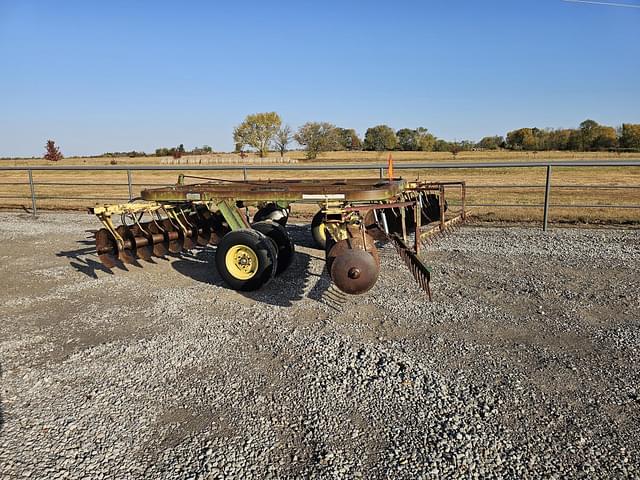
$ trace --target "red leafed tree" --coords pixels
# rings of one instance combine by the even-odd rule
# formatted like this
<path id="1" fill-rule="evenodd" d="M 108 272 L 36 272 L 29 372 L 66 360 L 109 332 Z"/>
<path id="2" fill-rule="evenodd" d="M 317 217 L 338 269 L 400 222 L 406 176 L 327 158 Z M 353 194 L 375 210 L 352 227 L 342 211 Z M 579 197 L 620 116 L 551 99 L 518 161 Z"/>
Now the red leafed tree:
<path id="1" fill-rule="evenodd" d="M 46 160 L 53 161 L 57 161 L 62 160 L 63 156 L 59 148 L 55 144 L 54 140 L 48 140 L 46 146 L 46 151 L 44 157 Z"/>

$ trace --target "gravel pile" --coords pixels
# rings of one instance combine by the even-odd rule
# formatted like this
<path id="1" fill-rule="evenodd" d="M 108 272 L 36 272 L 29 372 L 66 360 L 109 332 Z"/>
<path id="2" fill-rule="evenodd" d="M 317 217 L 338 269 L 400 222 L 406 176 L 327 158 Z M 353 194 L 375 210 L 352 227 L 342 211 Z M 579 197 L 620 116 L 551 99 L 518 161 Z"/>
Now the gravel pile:
<path id="1" fill-rule="evenodd" d="M 241 294 L 225 288 L 212 265 L 213 248 L 109 273 L 98 263 L 86 238 L 97 225 L 91 217 L 78 214 L 49 214 L 38 217 L 0 213 L 0 290 L 0 478 L 437 478 L 640 477 L 640 231 L 557 229 L 545 234 L 535 229 L 468 226 L 434 244 L 427 254 L 433 269 L 434 302 L 429 304 L 392 248 L 381 249 L 382 273 L 372 292 L 354 298 L 334 290 L 324 270 L 323 253 L 309 247 L 306 226 L 289 227 L 299 250 L 291 269 L 256 293 Z"/>

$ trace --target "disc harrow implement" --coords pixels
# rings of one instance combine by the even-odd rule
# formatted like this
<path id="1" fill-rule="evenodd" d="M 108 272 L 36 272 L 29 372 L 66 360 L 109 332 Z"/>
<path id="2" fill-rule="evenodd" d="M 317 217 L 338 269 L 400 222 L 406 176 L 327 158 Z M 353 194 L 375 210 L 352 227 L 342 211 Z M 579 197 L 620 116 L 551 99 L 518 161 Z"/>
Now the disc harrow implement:
<path id="1" fill-rule="evenodd" d="M 293 203 L 317 204 L 319 208 L 311 223 L 311 235 L 318 248 L 324 249 L 327 271 L 337 288 L 348 294 L 363 294 L 375 285 L 380 272 L 379 245 L 390 242 L 395 248 L 418 284 L 431 299 L 430 270 L 421 259 L 421 250 L 438 236 L 446 234 L 464 223 L 468 215 L 465 209 L 465 182 L 426 182 L 389 179 L 238 181 L 213 180 L 205 183 L 185 184 L 186 176 L 181 175 L 176 184 L 168 187 L 143 190 L 140 199 L 122 204 L 98 205 L 88 210 L 99 218 L 103 226 L 95 235 L 97 256 L 106 268 L 124 268 L 128 265 L 141 266 L 141 262 L 149 262 L 188 250 L 210 246 L 216 247 L 215 262 L 218 272 L 227 285 L 236 290 L 248 291 L 257 289 L 285 271 L 293 261 L 296 249 L 285 227 Z M 456 212 L 451 213 L 445 194 L 450 188 L 459 189 Z M 249 219 L 249 208 L 255 209 L 252 223 Z"/>

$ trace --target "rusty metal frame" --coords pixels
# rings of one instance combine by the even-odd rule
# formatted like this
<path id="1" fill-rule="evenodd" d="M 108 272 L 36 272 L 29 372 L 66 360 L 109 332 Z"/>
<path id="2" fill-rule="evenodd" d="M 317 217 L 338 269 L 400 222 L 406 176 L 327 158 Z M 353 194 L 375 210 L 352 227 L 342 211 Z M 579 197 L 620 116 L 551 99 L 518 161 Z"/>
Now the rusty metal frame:
<path id="1" fill-rule="evenodd" d="M 386 180 L 374 179 L 330 179 L 324 180 L 225 181 L 191 184 L 177 184 L 173 186 L 143 190 L 140 195 L 144 200 L 160 202 L 217 201 L 221 199 L 230 199 L 252 205 L 261 202 L 273 201 L 287 203 L 319 203 L 325 201 L 352 202 L 367 202 L 386 201 L 399 195 L 406 187 L 406 182 L 401 179 Z"/>

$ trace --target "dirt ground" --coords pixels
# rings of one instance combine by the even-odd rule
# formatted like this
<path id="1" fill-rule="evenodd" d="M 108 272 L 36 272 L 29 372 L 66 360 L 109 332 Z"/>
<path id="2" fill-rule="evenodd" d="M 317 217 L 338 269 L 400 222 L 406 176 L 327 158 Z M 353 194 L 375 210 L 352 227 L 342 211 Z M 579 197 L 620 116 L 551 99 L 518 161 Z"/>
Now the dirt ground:
<path id="1" fill-rule="evenodd" d="M 636 477 L 640 476 L 640 230 L 555 228 L 546 235 L 534 228 L 471 225 L 435 243 L 426 254 L 433 269 L 434 302 L 427 301 L 392 248 L 381 249 L 382 273 L 373 291 L 353 298 L 334 290 L 324 269 L 323 253 L 311 247 L 306 225 L 288 227 L 299 252 L 290 269 L 257 292 L 242 294 L 226 289 L 213 266 L 213 247 L 111 272 L 99 264 L 90 239 L 99 222 L 79 213 L 45 213 L 34 219 L 29 214 L 0 213 L 0 471 L 5 478 L 434 478 Z"/>

